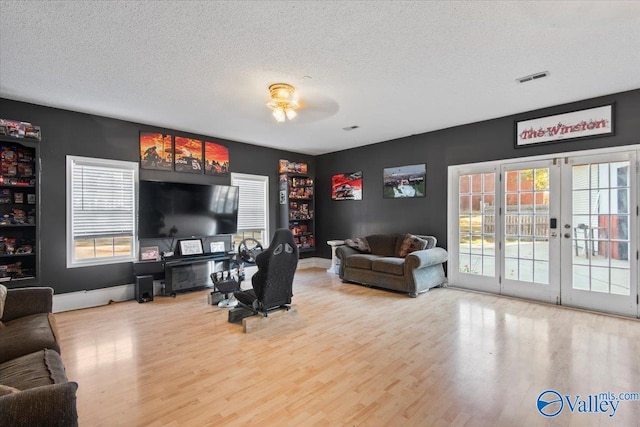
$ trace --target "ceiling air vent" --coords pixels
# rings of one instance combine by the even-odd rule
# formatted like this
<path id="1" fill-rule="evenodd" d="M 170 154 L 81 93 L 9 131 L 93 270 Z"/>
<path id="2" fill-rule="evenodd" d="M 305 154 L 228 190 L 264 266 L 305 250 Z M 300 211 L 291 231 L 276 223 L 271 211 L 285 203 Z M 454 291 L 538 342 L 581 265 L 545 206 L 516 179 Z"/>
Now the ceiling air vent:
<path id="1" fill-rule="evenodd" d="M 523 83 L 542 78 L 547 77 L 549 74 L 548 70 L 543 72 L 541 72 L 526 76 L 516 79 L 518 83 Z"/>

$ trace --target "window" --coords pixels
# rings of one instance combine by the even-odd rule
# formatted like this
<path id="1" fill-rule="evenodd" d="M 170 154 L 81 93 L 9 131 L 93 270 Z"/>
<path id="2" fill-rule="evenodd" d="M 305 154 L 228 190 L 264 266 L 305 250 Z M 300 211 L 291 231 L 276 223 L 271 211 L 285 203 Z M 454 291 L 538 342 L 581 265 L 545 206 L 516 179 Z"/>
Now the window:
<path id="1" fill-rule="evenodd" d="M 234 238 L 234 245 L 237 246 L 244 238 L 252 238 L 262 243 L 263 245 L 268 244 L 268 214 L 269 210 L 268 195 L 268 176 L 251 175 L 245 174 L 231 173 L 231 184 L 239 187 L 238 227 L 238 231 Z"/>
<path id="2" fill-rule="evenodd" d="M 135 261 L 136 195 L 138 177 L 138 163 L 73 156 L 67 156 L 67 268 L 96 265 Z"/>

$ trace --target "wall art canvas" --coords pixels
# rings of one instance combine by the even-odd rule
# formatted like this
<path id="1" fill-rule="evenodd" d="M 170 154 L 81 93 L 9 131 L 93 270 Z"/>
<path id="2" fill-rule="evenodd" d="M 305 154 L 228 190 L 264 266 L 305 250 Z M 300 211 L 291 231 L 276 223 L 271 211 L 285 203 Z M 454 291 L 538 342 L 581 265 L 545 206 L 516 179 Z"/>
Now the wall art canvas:
<path id="1" fill-rule="evenodd" d="M 202 153 L 203 149 L 201 140 L 175 136 L 175 171 L 179 172 L 202 173 L 202 160 L 203 156 Z"/>
<path id="2" fill-rule="evenodd" d="M 332 185 L 332 191 L 331 196 L 333 200 L 362 200 L 362 171 L 355 172 L 339 174 L 333 175 L 331 179 Z"/>
<path id="3" fill-rule="evenodd" d="M 299 162 L 294 162 L 284 159 L 280 159 L 279 164 L 279 173 L 293 173 L 308 174 L 308 167 L 307 163 Z"/>
<path id="4" fill-rule="evenodd" d="M 173 166 L 173 140 L 171 135 L 164 135 L 161 133 L 152 133 L 140 132 L 140 166 L 144 169 L 171 170 Z"/>
<path id="5" fill-rule="evenodd" d="M 420 164 L 416 165 L 412 165 L 384 168 L 383 173 L 383 198 L 412 198 L 425 196 L 426 176 L 426 164 Z"/>
<path id="6" fill-rule="evenodd" d="M 220 175 L 229 173 L 229 152 L 227 147 L 213 142 L 205 141 L 204 146 L 204 156 L 205 162 L 204 173 L 210 175 Z"/>

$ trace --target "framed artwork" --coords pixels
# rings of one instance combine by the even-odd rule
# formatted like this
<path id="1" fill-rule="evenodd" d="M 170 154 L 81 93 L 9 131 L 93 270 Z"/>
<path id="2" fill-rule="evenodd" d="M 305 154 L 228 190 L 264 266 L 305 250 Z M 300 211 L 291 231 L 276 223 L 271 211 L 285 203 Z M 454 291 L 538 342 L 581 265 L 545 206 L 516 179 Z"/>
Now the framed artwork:
<path id="1" fill-rule="evenodd" d="M 140 252 L 140 259 L 143 260 L 159 260 L 160 258 L 159 247 L 157 246 L 153 246 L 151 247 L 141 247 Z"/>
<path id="2" fill-rule="evenodd" d="M 355 172 L 332 175 L 331 182 L 332 187 L 332 192 L 331 196 L 333 200 L 362 200 L 362 171 Z"/>
<path id="3" fill-rule="evenodd" d="M 139 141 L 140 149 L 140 166 L 144 169 L 171 170 L 173 166 L 173 139 L 171 135 L 164 135 L 160 133 L 151 133 L 141 132 Z"/>
<path id="4" fill-rule="evenodd" d="M 300 162 L 291 162 L 287 160 L 281 159 L 279 162 L 279 173 L 295 173 L 308 174 L 308 164 Z"/>
<path id="5" fill-rule="evenodd" d="M 186 172 L 199 174 L 202 173 L 202 155 L 203 149 L 201 140 L 194 139 L 176 136 L 175 139 L 175 171 L 180 172 Z"/>
<path id="6" fill-rule="evenodd" d="M 190 255 L 203 254 L 203 247 L 201 239 L 187 239 L 179 241 L 180 253 L 182 255 Z"/>
<path id="7" fill-rule="evenodd" d="M 204 173 L 208 175 L 223 175 L 229 173 L 229 152 L 227 147 L 213 142 L 205 141 L 204 146 Z"/>
<path id="8" fill-rule="evenodd" d="M 220 253 L 225 252 L 225 243 L 222 241 L 218 241 L 214 242 L 210 242 L 210 252 L 213 253 Z"/>
<path id="9" fill-rule="evenodd" d="M 383 168 L 383 198 L 408 198 L 425 197 L 426 177 L 426 164 L 420 164 L 416 165 L 410 165 L 397 167 Z"/>
<path id="10" fill-rule="evenodd" d="M 613 117 L 614 113 L 614 103 L 603 106 L 544 117 L 515 122 L 515 147 L 519 148 L 525 146 L 543 143 L 559 142 L 583 138 L 613 135 L 614 131 Z"/>

